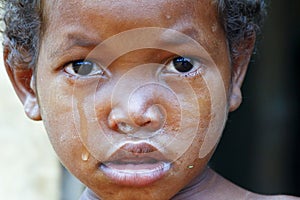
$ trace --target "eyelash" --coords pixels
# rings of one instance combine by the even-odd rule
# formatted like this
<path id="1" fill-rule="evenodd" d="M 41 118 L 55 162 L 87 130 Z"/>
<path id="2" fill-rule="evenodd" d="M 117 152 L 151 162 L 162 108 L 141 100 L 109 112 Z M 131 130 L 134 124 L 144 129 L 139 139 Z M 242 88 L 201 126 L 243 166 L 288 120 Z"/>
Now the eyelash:
<path id="1" fill-rule="evenodd" d="M 165 71 L 166 73 L 177 74 L 181 77 L 194 77 L 202 73 L 204 65 L 198 60 L 194 58 L 188 57 L 183 57 L 179 56 L 174 58 L 166 64 L 164 72 Z M 183 60 L 193 66 L 192 67 L 192 68 L 186 72 L 181 72 L 176 69 L 175 69 L 174 62 L 177 58 L 178 59 L 182 62 Z M 168 67 L 172 66 L 174 69 L 169 69 L 168 71 Z"/>
<path id="2" fill-rule="evenodd" d="M 103 77 L 105 73 L 105 71 L 96 63 L 92 61 L 86 60 L 78 60 L 70 62 L 64 66 L 64 72 L 72 76 L 79 78 L 95 76 L 99 76 L 99 75 Z M 86 66 L 90 67 L 91 68 L 83 67 Z M 83 74 L 80 74 L 81 73 Z"/>
<path id="3" fill-rule="evenodd" d="M 198 75 L 202 72 L 203 68 L 203 64 L 199 61 L 196 59 L 188 57 L 183 57 L 179 56 L 174 58 L 166 64 L 163 71 L 164 73 L 175 74 L 179 75 L 181 77 L 194 77 Z M 95 63 L 95 62 L 87 60 L 78 60 L 70 62 L 64 66 L 64 72 L 70 75 L 71 76 L 78 78 L 82 78 L 86 77 L 97 76 L 105 77 L 105 72 L 102 67 Z M 183 67 L 183 70 L 184 71 L 180 71 L 174 66 L 176 65 L 175 61 L 176 63 L 182 65 L 179 67 Z M 93 68 L 89 69 L 91 68 L 86 69 L 81 66 L 85 66 L 88 65 Z M 187 70 L 186 73 L 184 70 Z M 80 70 L 82 74 L 80 74 Z"/>

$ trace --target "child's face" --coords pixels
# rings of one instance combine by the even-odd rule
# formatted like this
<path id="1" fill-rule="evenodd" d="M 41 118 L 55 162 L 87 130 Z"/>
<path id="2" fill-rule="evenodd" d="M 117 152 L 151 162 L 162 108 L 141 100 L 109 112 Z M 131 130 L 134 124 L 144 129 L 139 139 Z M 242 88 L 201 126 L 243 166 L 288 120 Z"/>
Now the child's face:
<path id="1" fill-rule="evenodd" d="M 234 88 L 240 85 L 231 76 L 230 57 L 224 33 L 218 20 L 216 4 L 211 0 L 143 0 L 139 1 L 131 0 L 72 0 L 70 1 L 47 1 L 45 5 L 45 31 L 42 38 L 36 76 L 36 91 L 43 120 L 52 143 L 63 164 L 85 184 L 101 197 L 120 199 L 139 199 L 139 197 L 155 199 L 168 199 L 181 189 L 203 171 L 220 137 L 228 111 L 236 106 Z"/>

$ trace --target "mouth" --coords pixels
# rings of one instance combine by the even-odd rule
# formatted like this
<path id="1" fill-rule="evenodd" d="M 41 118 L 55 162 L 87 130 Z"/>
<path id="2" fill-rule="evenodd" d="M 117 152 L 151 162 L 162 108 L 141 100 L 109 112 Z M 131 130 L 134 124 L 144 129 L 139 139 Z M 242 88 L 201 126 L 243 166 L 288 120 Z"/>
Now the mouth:
<path id="1" fill-rule="evenodd" d="M 123 146 L 118 150 L 110 157 L 108 161 L 101 163 L 99 169 L 111 180 L 117 184 L 125 186 L 141 187 L 149 185 L 163 178 L 166 174 L 171 168 L 171 164 L 156 148 L 151 145 L 147 143 L 142 143 L 136 144 L 130 143 Z"/>

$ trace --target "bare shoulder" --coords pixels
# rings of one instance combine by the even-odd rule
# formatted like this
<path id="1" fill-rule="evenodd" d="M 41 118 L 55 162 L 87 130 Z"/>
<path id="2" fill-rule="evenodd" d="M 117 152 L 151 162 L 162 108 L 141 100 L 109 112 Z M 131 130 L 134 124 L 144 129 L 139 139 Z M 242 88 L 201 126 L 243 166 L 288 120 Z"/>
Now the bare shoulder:
<path id="1" fill-rule="evenodd" d="M 214 171 L 208 168 L 205 172 L 205 176 L 201 178 L 197 181 L 181 191 L 171 199 L 174 200 L 183 200 L 187 199 L 192 200 L 197 200 L 201 199 L 210 200 L 269 200 L 300 200 L 300 197 L 296 197 L 280 195 L 272 195 L 268 196 L 254 193 L 243 188 L 239 186 L 224 178 Z"/>
<path id="2" fill-rule="evenodd" d="M 251 193 L 250 195 L 249 193 L 247 200 L 300 200 L 300 197 L 296 197 L 284 195 L 262 195 Z"/>
<path id="3" fill-rule="evenodd" d="M 300 200 L 300 197 L 296 197 L 285 195 L 263 195 L 255 193 L 252 192 L 238 186 L 229 181 L 213 171 L 210 173 L 214 174 L 215 178 L 215 183 L 213 191 L 219 191 L 223 194 L 222 195 L 223 198 L 210 198 L 213 199 L 229 199 L 248 200 Z"/>

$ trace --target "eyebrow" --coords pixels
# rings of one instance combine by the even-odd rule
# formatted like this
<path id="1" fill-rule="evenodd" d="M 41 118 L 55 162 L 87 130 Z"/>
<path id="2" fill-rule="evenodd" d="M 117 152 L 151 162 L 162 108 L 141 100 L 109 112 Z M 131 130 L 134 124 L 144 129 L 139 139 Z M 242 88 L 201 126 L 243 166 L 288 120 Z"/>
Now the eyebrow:
<path id="1" fill-rule="evenodd" d="M 52 52 L 51 52 L 49 57 L 50 59 L 54 59 L 61 56 L 65 54 L 71 49 L 75 47 L 79 47 L 84 48 L 93 49 L 98 45 L 102 43 L 102 40 L 98 40 L 94 38 L 92 38 L 86 34 L 84 33 L 72 32 L 70 32 L 66 34 L 66 38 L 62 44 L 57 47 L 57 49 Z M 161 35 L 159 39 L 160 41 L 160 45 L 171 46 L 180 46 L 186 44 L 187 44 L 186 38 L 178 36 L 176 33 L 169 32 L 166 32 L 166 35 Z M 198 30 L 193 27 L 185 27 L 178 31 L 182 33 L 182 34 L 187 35 L 187 37 L 191 38 L 196 41 L 199 35 L 199 30 Z M 170 28 L 170 30 L 174 30 L 172 29 Z"/>
<path id="2" fill-rule="evenodd" d="M 75 47 L 92 48 L 93 48 L 100 44 L 101 42 L 101 41 L 91 38 L 87 35 L 82 33 L 68 33 L 66 37 L 66 38 L 62 44 L 58 46 L 58 48 L 51 53 L 50 56 L 51 59 L 58 57 L 59 57 L 66 52 L 71 49 Z"/>
<path id="3" fill-rule="evenodd" d="M 172 44 L 179 45 L 184 44 L 188 41 L 185 40 L 188 38 L 194 39 L 193 40 L 197 41 L 199 34 L 200 36 L 199 30 L 198 30 L 193 27 L 186 27 L 181 30 L 177 31 L 183 34 L 187 36 L 188 37 L 183 37 L 175 33 L 168 33 L 171 35 L 161 35 L 163 36 L 159 39 L 162 39 L 165 44 Z"/>

